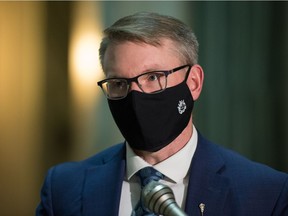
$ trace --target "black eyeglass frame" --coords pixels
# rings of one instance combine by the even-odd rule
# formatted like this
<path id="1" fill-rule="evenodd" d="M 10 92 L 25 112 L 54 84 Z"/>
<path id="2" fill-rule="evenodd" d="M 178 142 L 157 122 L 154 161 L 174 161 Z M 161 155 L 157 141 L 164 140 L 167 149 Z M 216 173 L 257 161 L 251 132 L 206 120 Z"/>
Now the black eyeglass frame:
<path id="1" fill-rule="evenodd" d="M 166 78 L 166 81 L 169 75 L 182 69 L 186 67 L 189 67 L 187 71 L 186 70 L 186 75 L 184 80 L 186 81 L 193 65 L 187 64 L 185 65 L 183 65 L 170 70 L 161 70 L 151 71 L 143 73 L 131 78 L 115 78 L 117 77 L 112 78 L 108 78 L 97 82 L 97 84 L 102 90 L 107 98 L 113 100 L 117 100 L 122 99 L 126 97 L 128 93 L 132 82 L 135 82 L 142 92 L 149 94 L 153 94 L 158 93 L 164 91 L 167 87 L 167 80 L 164 87 L 164 88 L 158 91 L 154 92 L 147 93 L 141 88 L 141 84 L 138 82 L 138 78 L 144 75 L 151 73 L 163 72 Z M 126 81 L 125 82 L 127 83 L 127 90 L 125 96 L 117 98 L 109 98 L 109 97 L 102 87 L 103 83 L 107 82 L 110 80 L 116 80 L 114 79 Z"/>

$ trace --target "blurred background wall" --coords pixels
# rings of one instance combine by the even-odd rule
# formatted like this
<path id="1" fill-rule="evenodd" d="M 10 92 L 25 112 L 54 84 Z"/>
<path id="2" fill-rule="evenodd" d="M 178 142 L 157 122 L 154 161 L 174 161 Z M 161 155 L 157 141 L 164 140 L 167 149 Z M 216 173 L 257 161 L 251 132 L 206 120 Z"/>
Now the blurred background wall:
<path id="1" fill-rule="evenodd" d="M 0 2 L 0 180 L 0 214 L 4 216 L 24 216 L 33 215 L 38 202 L 40 189 L 47 169 L 60 162 L 84 159 L 107 147 L 123 140 L 114 123 L 102 92 L 96 85 L 97 80 L 103 79 L 103 75 L 98 62 L 98 48 L 102 30 L 121 17 L 139 11 L 153 11 L 178 17 L 193 28 L 200 43 L 200 61 L 205 73 L 205 83 L 203 93 L 194 110 L 194 120 L 196 125 L 205 136 L 214 141 L 237 151 L 251 159 L 261 162 L 283 171 L 288 172 L 288 82 L 288 2 L 224 2 L 140 1 L 134 2 L 130 1 L 46 2 L 31 2 Z"/>

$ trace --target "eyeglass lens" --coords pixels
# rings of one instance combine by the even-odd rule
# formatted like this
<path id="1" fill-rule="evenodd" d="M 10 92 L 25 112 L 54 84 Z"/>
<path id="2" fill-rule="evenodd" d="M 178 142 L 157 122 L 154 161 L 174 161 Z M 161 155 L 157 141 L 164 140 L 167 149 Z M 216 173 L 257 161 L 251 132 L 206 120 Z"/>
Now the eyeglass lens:
<path id="1" fill-rule="evenodd" d="M 164 72 L 148 72 L 138 77 L 136 82 L 139 87 L 143 92 L 148 93 L 152 93 L 161 91 L 165 89 L 166 87 L 166 76 Z M 127 94 L 131 85 L 132 80 L 130 82 L 124 79 L 115 79 L 117 78 L 108 80 L 102 84 L 102 88 L 104 92 L 109 99 L 120 99 L 126 97 Z"/>

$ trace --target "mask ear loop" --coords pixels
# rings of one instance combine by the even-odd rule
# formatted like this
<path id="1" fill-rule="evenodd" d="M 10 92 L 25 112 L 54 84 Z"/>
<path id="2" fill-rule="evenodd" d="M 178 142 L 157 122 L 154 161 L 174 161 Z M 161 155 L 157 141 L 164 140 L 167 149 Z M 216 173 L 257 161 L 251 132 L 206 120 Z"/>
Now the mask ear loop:
<path id="1" fill-rule="evenodd" d="M 189 76 L 191 69 L 193 65 L 189 65 L 188 69 L 186 73 L 186 76 L 184 80 L 186 82 Z"/>

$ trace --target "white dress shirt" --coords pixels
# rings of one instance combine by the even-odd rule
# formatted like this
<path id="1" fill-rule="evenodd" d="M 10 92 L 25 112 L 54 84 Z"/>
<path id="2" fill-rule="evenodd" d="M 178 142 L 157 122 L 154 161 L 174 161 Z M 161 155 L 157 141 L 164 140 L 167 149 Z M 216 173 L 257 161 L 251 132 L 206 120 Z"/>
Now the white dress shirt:
<path id="1" fill-rule="evenodd" d="M 187 188 L 189 179 L 187 174 L 188 174 L 191 161 L 196 149 L 198 137 L 197 131 L 193 125 L 193 132 L 192 136 L 187 144 L 179 151 L 175 154 L 163 161 L 153 166 L 157 170 L 164 174 L 165 179 L 158 181 L 169 186 L 173 190 L 177 204 L 183 209 L 185 208 L 185 204 Z M 119 216 L 130 216 L 134 208 L 138 202 L 140 197 L 141 190 L 140 185 L 140 181 L 138 177 L 133 175 L 143 168 L 151 165 L 135 154 L 128 144 L 126 142 L 126 161 L 127 165 L 126 174 L 125 178 L 123 182 L 119 210 Z"/>

